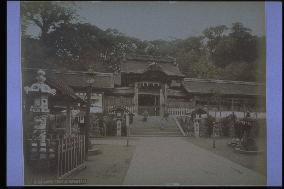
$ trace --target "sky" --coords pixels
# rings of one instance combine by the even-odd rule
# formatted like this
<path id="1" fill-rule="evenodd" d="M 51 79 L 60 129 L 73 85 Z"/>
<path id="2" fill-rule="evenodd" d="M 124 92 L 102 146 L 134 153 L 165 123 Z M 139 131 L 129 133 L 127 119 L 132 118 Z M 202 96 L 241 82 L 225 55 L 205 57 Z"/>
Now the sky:
<path id="1" fill-rule="evenodd" d="M 90 2 L 77 2 L 76 5 L 78 5 L 76 9 L 81 21 L 93 24 L 104 30 L 108 28 L 116 29 L 125 34 L 132 37 L 138 38 L 142 40 L 154 40 L 159 39 L 170 40 L 176 38 L 187 38 L 187 37 L 200 35 L 204 29 L 211 26 L 224 25 L 231 26 L 232 23 L 237 22 L 243 23 L 245 27 L 251 28 L 253 33 L 260 36 L 265 34 L 265 21 L 264 2 L 194 2 L 177 2 L 173 1 L 155 2 L 148 1 L 142 2 L 126 2 L 120 1 L 116 2 L 106 1 L 92 1 Z M 36 29 L 29 29 L 34 33 L 36 33 Z"/>

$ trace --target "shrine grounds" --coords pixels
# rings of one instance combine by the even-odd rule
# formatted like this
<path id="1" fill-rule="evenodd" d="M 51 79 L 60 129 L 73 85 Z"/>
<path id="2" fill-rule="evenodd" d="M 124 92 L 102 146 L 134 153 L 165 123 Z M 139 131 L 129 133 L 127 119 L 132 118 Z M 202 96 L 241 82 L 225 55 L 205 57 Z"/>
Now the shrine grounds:
<path id="1" fill-rule="evenodd" d="M 266 175 L 266 144 L 264 139 L 258 140 L 258 146 L 262 152 L 263 153 L 257 154 L 242 154 L 234 151 L 234 149 L 228 146 L 227 142 L 231 140 L 228 138 L 220 138 L 216 139 L 216 148 L 212 148 L 212 139 L 210 138 L 192 138 L 188 137 L 187 140 L 191 143 L 201 148 L 205 149 L 209 151 L 239 164 L 245 167 L 260 173 L 260 174 L 265 175 Z"/>
<path id="2" fill-rule="evenodd" d="M 208 138 L 174 137 L 131 137 L 129 141 L 129 146 L 126 146 L 126 138 L 122 137 L 107 137 L 92 140 L 92 144 L 103 152 L 93 156 L 89 156 L 85 169 L 70 176 L 70 179 L 87 179 L 86 185 L 142 185 L 157 185 L 198 185 L 198 183 L 219 185 L 265 185 L 266 170 L 266 150 L 264 141 L 259 141 L 260 148 L 264 150 L 261 154 L 241 154 L 236 152 L 227 144 L 231 138 L 220 138 L 216 139 L 216 148 L 212 148 L 212 139 Z M 220 170 L 227 173 L 221 177 L 219 181 L 213 178 Z M 182 152 L 178 155 L 176 145 L 183 145 Z M 197 180 L 193 180 L 191 169 L 198 174 Z M 197 164 L 199 158 L 203 159 L 199 162 L 203 162 L 198 168 Z M 209 178 L 208 183 L 204 183 L 203 178 Z M 199 157 L 194 159 L 189 158 Z"/>
<path id="3" fill-rule="evenodd" d="M 87 185 L 120 185 L 122 184 L 130 164 L 133 154 L 135 150 L 135 146 L 130 146 L 126 147 L 125 145 L 105 144 L 98 144 L 93 146 L 97 148 L 103 152 L 94 156 L 90 156 L 86 162 L 86 168 L 76 173 L 69 178 L 72 179 L 80 179 L 82 178 L 87 179 Z M 107 142 L 106 143 L 110 142 L 110 140 Z"/>

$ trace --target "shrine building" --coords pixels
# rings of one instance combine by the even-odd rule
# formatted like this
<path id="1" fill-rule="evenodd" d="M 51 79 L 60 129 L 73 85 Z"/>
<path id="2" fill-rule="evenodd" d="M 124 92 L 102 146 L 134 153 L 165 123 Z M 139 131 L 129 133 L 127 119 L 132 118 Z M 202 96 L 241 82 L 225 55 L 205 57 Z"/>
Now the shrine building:
<path id="1" fill-rule="evenodd" d="M 145 110 L 152 116 L 163 116 L 166 112 L 171 115 L 185 115 L 191 112 L 197 108 L 201 108 L 224 116 L 233 112 L 242 116 L 247 111 L 258 113 L 258 115 L 265 115 L 265 83 L 206 79 L 190 78 L 185 77 L 181 72 L 174 58 L 167 58 L 143 56 L 128 56 L 121 62 L 120 73 L 107 73 L 80 71 L 69 71 L 45 70 L 47 76 L 66 85 L 71 88 L 77 96 L 86 99 L 87 91 L 91 90 L 91 97 L 93 113 L 108 113 L 114 106 L 124 106 L 126 109 L 135 114 L 142 114 Z M 23 68 L 23 76 L 25 84 L 34 82 L 30 78 L 34 78 L 35 73 L 39 69 Z"/>

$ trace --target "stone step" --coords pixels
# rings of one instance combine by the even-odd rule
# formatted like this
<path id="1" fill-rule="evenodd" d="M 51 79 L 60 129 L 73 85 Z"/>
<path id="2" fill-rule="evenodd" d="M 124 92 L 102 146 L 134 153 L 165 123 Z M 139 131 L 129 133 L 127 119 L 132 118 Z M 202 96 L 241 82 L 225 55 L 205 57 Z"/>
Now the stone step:
<path id="1" fill-rule="evenodd" d="M 130 133 L 138 133 L 136 134 L 143 133 L 181 133 L 178 131 L 166 131 L 162 130 L 164 131 L 159 130 L 157 131 L 130 131 Z"/>
<path id="2" fill-rule="evenodd" d="M 161 120 L 161 117 L 157 116 L 148 117 L 148 119 L 146 122 L 142 121 L 143 116 L 142 118 L 141 116 L 139 117 L 135 117 L 131 126 L 130 133 L 131 136 L 182 136 L 182 135 L 173 118 L 168 118 L 168 121 L 164 120 Z M 163 129 L 161 131 L 161 125 L 163 125 Z"/>
<path id="3" fill-rule="evenodd" d="M 179 131 L 171 131 L 160 130 L 156 131 L 129 131 L 132 133 L 179 133 Z"/>
<path id="4" fill-rule="evenodd" d="M 164 135 L 158 134 L 160 135 L 156 134 L 134 134 L 130 136 L 133 137 L 184 137 L 180 134 L 181 135 L 177 134 L 168 134 Z"/>
<path id="5" fill-rule="evenodd" d="M 136 131 L 141 130 L 139 131 L 144 130 L 170 130 L 175 131 L 180 129 L 172 127 L 170 128 L 164 128 L 162 129 L 158 127 L 144 128 L 146 127 L 142 128 L 136 128 L 138 127 L 134 128 L 131 128 L 131 130 L 138 130 Z"/>
<path id="6" fill-rule="evenodd" d="M 151 127 L 157 128 L 161 127 L 161 125 L 156 123 L 156 124 L 138 125 L 139 124 L 129 126 L 132 128 L 145 128 L 143 127 L 148 128 L 153 128 Z M 163 124 L 162 126 L 168 128 L 166 127 L 171 128 L 176 128 L 176 126 L 177 128 L 176 123 L 174 123 L 167 125 Z"/>
<path id="7" fill-rule="evenodd" d="M 139 135 L 144 136 L 152 135 L 159 136 L 174 136 L 172 135 L 177 136 L 182 136 L 182 135 L 178 133 L 174 133 L 170 132 L 172 133 L 130 133 L 130 136 L 135 136 Z"/>
<path id="8" fill-rule="evenodd" d="M 179 129 L 177 128 L 166 128 L 162 129 L 158 128 L 146 128 L 148 129 L 144 128 L 133 128 L 129 130 L 134 131 L 158 131 L 162 130 L 166 131 L 164 130 L 171 131 L 179 131 Z"/>

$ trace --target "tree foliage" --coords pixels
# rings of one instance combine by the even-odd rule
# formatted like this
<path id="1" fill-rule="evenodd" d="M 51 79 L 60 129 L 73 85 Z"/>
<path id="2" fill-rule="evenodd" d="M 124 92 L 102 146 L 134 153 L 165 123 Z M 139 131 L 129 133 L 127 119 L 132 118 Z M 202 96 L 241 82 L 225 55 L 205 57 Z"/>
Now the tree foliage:
<path id="1" fill-rule="evenodd" d="M 69 23 L 75 20 L 77 17 L 74 10 L 70 8 L 65 8 L 59 5 L 52 2 L 36 2 L 38 3 L 30 2 L 25 2 L 21 4 L 21 17 L 24 23 L 25 22 L 27 23 L 25 24 L 31 23 L 35 25 L 40 28 L 41 32 L 40 37 L 43 41 L 50 31 L 56 30 L 56 28 L 60 27 L 61 24 L 65 23 Z"/>
<path id="2" fill-rule="evenodd" d="M 52 2 L 41 2 L 33 3 L 25 2 L 21 4 L 22 44 L 22 61 L 24 66 L 47 67 L 62 68 L 74 70 L 84 70 L 91 69 L 95 71 L 108 72 L 115 72 L 120 70 L 120 63 L 126 54 L 137 54 L 167 57 L 168 56 L 175 57 L 181 71 L 188 77 L 254 81 L 265 81 L 265 37 L 260 37 L 253 35 L 251 29 L 247 28 L 241 23 L 234 23 L 230 26 L 221 25 L 208 27 L 198 36 L 194 36 L 184 39 L 143 41 L 126 35 L 115 29 L 110 29 L 103 30 L 91 24 L 77 22 L 78 16 L 74 9 Z M 31 24 L 37 26 L 41 32 L 37 40 L 26 33 L 26 28 Z"/>

